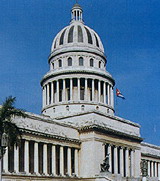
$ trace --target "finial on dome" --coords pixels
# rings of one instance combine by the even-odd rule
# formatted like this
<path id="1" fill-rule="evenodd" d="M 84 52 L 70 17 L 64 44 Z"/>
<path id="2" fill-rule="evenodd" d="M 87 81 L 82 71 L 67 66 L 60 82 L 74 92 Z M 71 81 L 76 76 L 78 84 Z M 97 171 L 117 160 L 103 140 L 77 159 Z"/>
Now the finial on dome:
<path id="1" fill-rule="evenodd" d="M 83 22 L 82 15 L 83 11 L 81 7 L 78 3 L 78 0 L 76 0 L 76 3 L 73 7 L 71 11 L 71 17 L 72 23 L 74 21 L 78 21 Z"/>

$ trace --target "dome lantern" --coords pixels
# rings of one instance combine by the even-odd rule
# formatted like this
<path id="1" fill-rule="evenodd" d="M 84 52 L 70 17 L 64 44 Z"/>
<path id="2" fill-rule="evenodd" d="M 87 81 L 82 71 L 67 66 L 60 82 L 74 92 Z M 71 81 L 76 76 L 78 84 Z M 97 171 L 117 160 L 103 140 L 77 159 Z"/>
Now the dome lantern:
<path id="1" fill-rule="evenodd" d="M 83 22 L 82 15 L 83 11 L 81 7 L 77 2 L 73 7 L 71 11 L 71 22 L 77 21 L 82 22 Z"/>

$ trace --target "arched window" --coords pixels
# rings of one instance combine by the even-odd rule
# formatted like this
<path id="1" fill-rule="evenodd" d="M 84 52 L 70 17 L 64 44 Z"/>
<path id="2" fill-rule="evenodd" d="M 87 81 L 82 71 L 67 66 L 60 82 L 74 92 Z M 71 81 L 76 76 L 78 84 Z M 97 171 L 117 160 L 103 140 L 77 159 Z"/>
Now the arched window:
<path id="1" fill-rule="evenodd" d="M 81 56 L 79 59 L 79 66 L 83 66 L 84 64 L 84 60 Z"/>
<path id="2" fill-rule="evenodd" d="M 59 67 L 62 67 L 62 60 L 60 60 L 62 59 L 58 60 Z"/>
<path id="3" fill-rule="evenodd" d="M 68 38 L 68 43 L 74 42 L 73 41 L 73 34 L 74 26 L 72 26 L 69 31 Z"/>
<path id="4" fill-rule="evenodd" d="M 68 66 L 72 66 L 72 58 L 70 56 L 68 59 Z"/>
<path id="5" fill-rule="evenodd" d="M 101 62 L 99 62 L 99 68 L 101 68 Z"/>
<path id="6" fill-rule="evenodd" d="M 90 62 L 90 66 L 93 67 L 94 65 L 94 61 L 91 57 Z"/>
<path id="7" fill-rule="evenodd" d="M 54 63 L 52 63 L 52 69 L 54 69 Z"/>

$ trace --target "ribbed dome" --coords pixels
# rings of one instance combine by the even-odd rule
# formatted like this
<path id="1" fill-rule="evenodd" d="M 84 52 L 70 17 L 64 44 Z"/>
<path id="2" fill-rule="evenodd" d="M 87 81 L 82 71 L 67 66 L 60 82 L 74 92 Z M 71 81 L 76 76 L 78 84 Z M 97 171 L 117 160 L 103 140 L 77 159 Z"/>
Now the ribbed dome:
<path id="1" fill-rule="evenodd" d="M 101 41 L 99 37 L 95 31 L 85 25 L 84 24 L 82 18 L 82 9 L 79 4 L 75 4 L 72 9 L 71 14 L 71 21 L 70 25 L 61 30 L 56 36 L 54 40 L 52 45 L 51 52 L 52 53 L 56 50 L 60 48 L 65 48 L 72 47 L 73 49 L 76 47 L 81 47 L 81 49 L 89 48 L 93 50 L 91 51 L 95 51 L 92 49 L 95 49 L 101 52 L 102 53 L 104 53 L 104 49 Z"/>
<path id="2" fill-rule="evenodd" d="M 104 49 L 101 41 L 99 37 L 96 32 L 88 27 L 82 23 L 77 21 L 75 21 L 68 26 L 63 29 L 58 33 L 53 42 L 51 52 L 55 51 L 53 50 L 59 48 L 66 46 L 72 46 L 72 48 L 75 44 L 77 47 L 78 43 L 80 46 L 95 48 L 98 49 L 103 52 L 104 52 Z"/>

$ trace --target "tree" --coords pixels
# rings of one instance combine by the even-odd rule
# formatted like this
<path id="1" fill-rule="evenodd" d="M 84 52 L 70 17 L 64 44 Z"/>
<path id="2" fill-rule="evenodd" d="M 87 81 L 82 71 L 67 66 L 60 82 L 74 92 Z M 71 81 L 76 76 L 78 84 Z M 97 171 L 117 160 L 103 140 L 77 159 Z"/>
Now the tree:
<path id="1" fill-rule="evenodd" d="M 16 109 L 14 106 L 14 102 L 15 104 L 16 98 L 11 96 L 10 96 L 8 97 L 7 97 L 5 101 L 0 108 L 0 135 L 1 137 L 4 132 L 8 135 L 8 145 L 9 147 L 14 145 L 15 144 L 17 145 L 20 141 L 22 134 L 20 130 L 14 122 L 13 124 L 13 119 L 15 116 L 19 116 L 24 117 L 26 116 L 23 110 L 19 109 Z"/>

